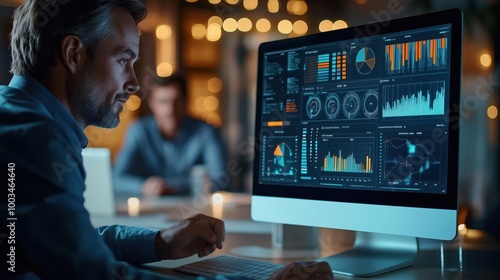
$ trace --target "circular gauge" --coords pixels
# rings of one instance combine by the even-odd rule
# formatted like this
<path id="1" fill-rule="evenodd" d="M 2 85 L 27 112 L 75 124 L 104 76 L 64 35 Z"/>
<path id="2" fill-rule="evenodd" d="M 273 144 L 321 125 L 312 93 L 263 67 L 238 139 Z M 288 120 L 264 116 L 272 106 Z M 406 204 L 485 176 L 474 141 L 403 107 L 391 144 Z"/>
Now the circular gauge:
<path id="1" fill-rule="evenodd" d="M 310 119 L 314 119 L 318 117 L 321 111 L 321 101 L 318 95 L 311 95 L 307 101 L 306 107 L 306 111 L 308 116 Z"/>
<path id="2" fill-rule="evenodd" d="M 352 91 L 351 91 L 346 94 L 346 95 L 343 100 L 342 108 L 343 110 L 344 115 L 349 119 L 351 119 L 355 118 L 358 114 L 360 110 L 360 99 L 357 93 Z"/>
<path id="3" fill-rule="evenodd" d="M 338 115 L 341 109 L 340 108 L 340 100 L 337 94 L 333 93 L 331 93 L 327 96 L 325 104 L 325 112 L 328 118 L 331 119 L 335 119 Z"/>
<path id="4" fill-rule="evenodd" d="M 368 90 L 363 99 L 363 110 L 365 115 L 369 118 L 373 118 L 377 116 L 378 112 L 378 92 L 375 90 Z"/>
<path id="5" fill-rule="evenodd" d="M 367 47 L 365 47 L 358 51 L 358 52 L 356 56 L 356 68 L 359 73 L 365 75 L 370 74 L 373 69 L 375 66 L 376 61 L 374 52 L 371 48 Z"/>

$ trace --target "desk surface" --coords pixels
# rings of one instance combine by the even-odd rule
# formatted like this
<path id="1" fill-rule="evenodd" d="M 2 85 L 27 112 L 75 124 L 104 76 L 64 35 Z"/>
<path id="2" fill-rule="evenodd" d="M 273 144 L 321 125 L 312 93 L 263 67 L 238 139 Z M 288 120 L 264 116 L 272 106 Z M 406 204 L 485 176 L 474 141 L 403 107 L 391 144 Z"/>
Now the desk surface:
<path id="1" fill-rule="evenodd" d="M 210 257 L 226 254 L 249 256 L 244 254 L 242 248 L 254 250 L 263 254 L 260 259 L 272 262 L 285 264 L 298 259 L 315 259 L 348 250 L 353 244 L 355 233 L 348 231 L 319 228 L 318 233 L 318 246 L 309 250 L 303 250 L 285 251 L 284 256 L 282 250 L 273 248 L 271 236 L 271 224 L 252 221 L 250 217 L 250 196 L 242 194 L 224 194 L 224 201 L 223 205 L 213 205 L 209 197 L 202 198 L 172 197 L 142 199 L 138 216 L 129 216 L 125 200 L 118 200 L 117 217 L 92 217 L 92 221 L 95 226 L 114 224 L 158 228 L 167 227 L 178 221 L 198 213 L 202 213 L 220 218 L 225 221 L 227 234 L 224 248 L 215 252 Z M 482 232 L 475 230 L 469 230 L 462 240 L 458 239 L 444 243 L 444 252 L 440 251 L 440 242 L 435 240 L 419 239 L 419 251 L 416 262 L 413 266 L 370 278 L 373 279 L 500 279 L 500 243 Z M 196 279 L 172 271 L 171 268 L 199 260 L 196 256 L 180 260 L 155 262 L 144 266 L 164 274 L 182 276 L 182 279 Z M 458 260 L 460 255 L 459 244 L 462 244 L 462 271 L 458 270 L 458 261 L 452 268 L 448 268 L 448 260 L 452 258 Z M 347 276 L 335 274 L 335 279 L 368 279 Z M 446 258 L 445 269 L 441 269 L 441 256 Z"/>

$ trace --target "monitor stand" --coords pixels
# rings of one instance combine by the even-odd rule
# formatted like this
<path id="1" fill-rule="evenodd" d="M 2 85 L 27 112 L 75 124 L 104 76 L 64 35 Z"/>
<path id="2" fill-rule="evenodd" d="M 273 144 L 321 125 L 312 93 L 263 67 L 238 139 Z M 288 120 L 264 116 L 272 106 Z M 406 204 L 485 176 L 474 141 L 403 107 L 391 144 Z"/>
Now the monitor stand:
<path id="1" fill-rule="evenodd" d="M 414 264 L 418 253 L 418 245 L 417 238 L 411 237 L 392 235 L 362 232 L 356 232 L 356 238 L 352 249 L 335 255 L 319 259 L 317 261 L 325 261 L 329 263 L 335 273 L 351 276 L 369 277 L 406 267 Z"/>
<path id="2" fill-rule="evenodd" d="M 283 224 L 271 224 L 271 233 L 272 245 L 271 247 L 261 246 L 244 246 L 233 248 L 232 247 L 231 252 L 237 255 L 251 258 L 270 259 L 289 259 L 294 260 L 313 259 L 317 252 L 318 229 L 313 227 L 300 226 Z"/>

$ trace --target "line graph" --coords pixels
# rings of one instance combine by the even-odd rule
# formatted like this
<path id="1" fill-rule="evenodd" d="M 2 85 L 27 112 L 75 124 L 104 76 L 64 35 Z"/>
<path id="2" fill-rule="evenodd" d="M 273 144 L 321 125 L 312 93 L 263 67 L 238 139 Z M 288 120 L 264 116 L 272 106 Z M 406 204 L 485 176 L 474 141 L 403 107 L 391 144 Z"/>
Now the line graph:
<path id="1" fill-rule="evenodd" d="M 429 184 L 440 183 L 440 158 L 441 149 L 440 144 L 426 141 L 423 136 L 413 139 L 407 139 L 410 137 L 402 137 L 396 136 L 384 141 L 385 160 L 384 163 L 384 179 L 386 183 L 402 185 Z"/>

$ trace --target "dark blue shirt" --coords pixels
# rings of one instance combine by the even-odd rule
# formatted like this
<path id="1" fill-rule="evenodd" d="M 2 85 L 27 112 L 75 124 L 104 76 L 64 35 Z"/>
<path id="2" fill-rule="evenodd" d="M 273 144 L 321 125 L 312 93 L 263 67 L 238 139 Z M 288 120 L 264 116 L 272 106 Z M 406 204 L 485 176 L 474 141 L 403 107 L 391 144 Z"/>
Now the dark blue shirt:
<path id="1" fill-rule="evenodd" d="M 189 117 L 185 118 L 175 138 L 171 140 L 163 137 L 154 116 L 147 116 L 139 119 L 129 127 L 123 148 L 117 156 L 114 167 L 114 180 L 115 188 L 119 193 L 140 196 L 142 183 L 150 176 L 157 176 L 163 178 L 168 185 L 178 194 L 189 194 L 191 190 L 190 178 L 196 178 L 196 176 L 190 177 L 193 167 L 200 165 L 205 166 L 206 172 L 211 180 L 211 190 L 220 190 L 227 187 L 229 174 L 224 169 L 224 154 L 221 140 L 217 130 L 207 123 Z"/>
<path id="2" fill-rule="evenodd" d="M 85 173 L 82 164 L 81 150 L 88 144 L 82 129 L 68 111 L 49 91 L 33 78 L 26 76 L 14 76 L 9 86 L 0 86 L 0 162 L 3 194 L 0 200 L 0 215 L 1 223 L 0 239 L 2 257 L 12 262 L 3 262 L 0 275 L 21 279 L 169 279 L 164 276 L 129 265 L 158 261 L 154 252 L 154 239 L 158 230 L 120 226 L 93 228 L 89 219 L 89 215 L 84 206 L 83 198 Z M 11 181 L 3 176 L 10 175 Z"/>

